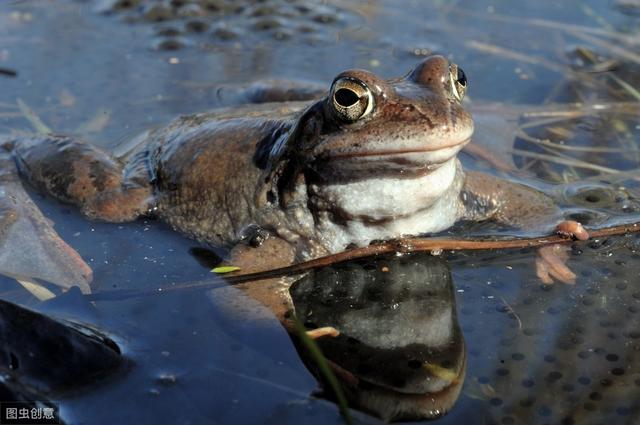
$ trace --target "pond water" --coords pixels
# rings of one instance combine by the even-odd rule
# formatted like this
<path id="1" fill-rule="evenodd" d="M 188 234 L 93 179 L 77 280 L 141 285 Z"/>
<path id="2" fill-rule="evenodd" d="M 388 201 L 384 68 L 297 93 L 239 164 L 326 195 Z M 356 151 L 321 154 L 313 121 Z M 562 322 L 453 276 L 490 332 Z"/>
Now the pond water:
<path id="1" fill-rule="evenodd" d="M 166 123 L 176 116 L 238 103 L 237 88 L 244 83 L 267 79 L 289 79 L 327 86 L 340 70 L 363 67 L 388 78 L 403 75 L 427 54 L 441 53 L 463 67 L 469 80 L 469 106 L 476 118 L 478 151 L 461 154 L 465 166 L 486 171 L 506 164 L 510 171 L 497 173 L 548 190 L 566 210 L 566 214 L 595 227 L 639 221 L 640 50 L 640 6 L 634 1 L 581 2 L 435 1 L 282 1 L 198 2 L 25 0 L 0 2 L 0 70 L 0 127 L 0 133 L 35 130 L 18 106 L 19 98 L 56 132 L 79 134 L 100 146 L 113 150 L 143 131 Z M 499 424 L 635 424 L 640 422 L 640 302 L 638 236 L 630 235 L 572 243 L 568 263 L 577 276 L 576 285 L 542 285 L 534 272 L 534 249 L 444 253 L 445 266 L 447 305 L 465 340 L 466 378 L 455 408 L 435 422 Z M 59 317 L 89 324 L 114 338 L 132 364 L 127 372 L 90 387 L 51 397 L 59 405 L 66 424 L 146 423 L 344 423 L 335 404 L 313 396 L 319 383 L 306 368 L 288 334 L 277 320 L 245 320 L 227 309 L 228 300 L 239 296 L 233 288 L 215 289 L 209 297 L 200 292 L 180 292 L 115 301 L 90 301 L 70 293 L 42 303 L 12 279 L 0 276 L 2 298 Z M 88 221 L 70 207 L 30 192 L 63 239 L 77 250 L 94 271 L 92 290 L 149 289 L 213 278 L 210 265 L 193 253 L 205 247 L 174 232 L 167 226 L 152 220 L 116 225 Z M 400 327 L 434 326 L 426 317 L 415 317 L 415 322 L 393 322 L 388 332 L 404 335 Z M 413 258 L 405 264 L 396 266 L 392 257 L 387 267 L 417 267 L 419 275 L 430 259 Z M 356 423 L 379 423 L 376 417 L 353 411 Z M 486 235 L 486 229 L 471 227 L 451 231 Z M 571 145 L 582 149 L 549 148 L 539 141 Z"/>

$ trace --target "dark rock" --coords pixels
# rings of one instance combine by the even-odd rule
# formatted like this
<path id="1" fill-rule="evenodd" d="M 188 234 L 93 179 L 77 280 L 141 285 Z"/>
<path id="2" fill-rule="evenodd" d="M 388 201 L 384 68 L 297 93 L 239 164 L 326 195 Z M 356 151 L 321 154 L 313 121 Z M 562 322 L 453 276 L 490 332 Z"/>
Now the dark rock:
<path id="1" fill-rule="evenodd" d="M 74 389 L 84 385 L 91 384 L 123 368 L 125 362 L 116 343 L 109 338 L 88 327 L 74 323 L 58 321 L 39 313 L 31 311 L 9 302 L 0 300 L 0 373 L 7 376 L 5 383 L 13 381 L 31 390 L 47 394 Z"/>

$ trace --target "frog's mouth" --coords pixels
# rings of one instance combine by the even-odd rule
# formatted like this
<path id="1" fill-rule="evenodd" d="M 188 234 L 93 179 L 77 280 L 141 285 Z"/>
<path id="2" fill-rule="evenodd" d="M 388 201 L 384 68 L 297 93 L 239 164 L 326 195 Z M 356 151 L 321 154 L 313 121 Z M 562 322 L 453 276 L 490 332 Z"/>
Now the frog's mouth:
<path id="1" fill-rule="evenodd" d="M 343 151 L 335 151 L 323 157 L 321 168 L 332 173 L 344 174 L 350 171 L 357 172 L 370 171 L 404 174 L 416 174 L 423 175 L 435 170 L 457 155 L 466 144 L 470 142 L 470 137 L 460 141 L 432 146 L 416 148 L 407 147 L 400 149 L 392 149 L 360 148 Z"/>

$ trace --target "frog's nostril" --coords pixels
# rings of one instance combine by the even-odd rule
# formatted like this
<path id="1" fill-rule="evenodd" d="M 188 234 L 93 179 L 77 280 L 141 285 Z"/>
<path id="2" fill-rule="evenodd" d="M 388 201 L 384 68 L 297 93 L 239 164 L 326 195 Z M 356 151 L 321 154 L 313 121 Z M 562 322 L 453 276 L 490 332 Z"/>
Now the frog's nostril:
<path id="1" fill-rule="evenodd" d="M 358 95 L 354 91 L 345 88 L 341 88 L 335 92 L 334 97 L 337 104 L 343 107 L 349 107 L 355 105 L 360 99 Z"/>

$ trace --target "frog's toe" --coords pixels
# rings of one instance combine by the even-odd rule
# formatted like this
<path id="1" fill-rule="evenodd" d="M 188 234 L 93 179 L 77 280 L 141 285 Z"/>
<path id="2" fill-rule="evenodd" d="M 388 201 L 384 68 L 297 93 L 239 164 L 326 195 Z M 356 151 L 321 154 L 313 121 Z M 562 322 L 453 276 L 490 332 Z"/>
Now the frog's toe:
<path id="1" fill-rule="evenodd" d="M 536 266 L 536 274 L 545 285 L 553 284 L 555 280 L 565 284 L 575 284 L 576 279 L 576 275 L 566 264 L 568 257 L 569 247 L 559 244 L 554 244 L 541 247 L 538 250 L 538 257 L 535 262 Z"/>
<path id="2" fill-rule="evenodd" d="M 573 220 L 566 220 L 559 223 L 556 227 L 556 234 L 569 238 L 583 241 L 589 239 L 589 234 L 587 230 L 583 227 L 581 223 Z"/>

